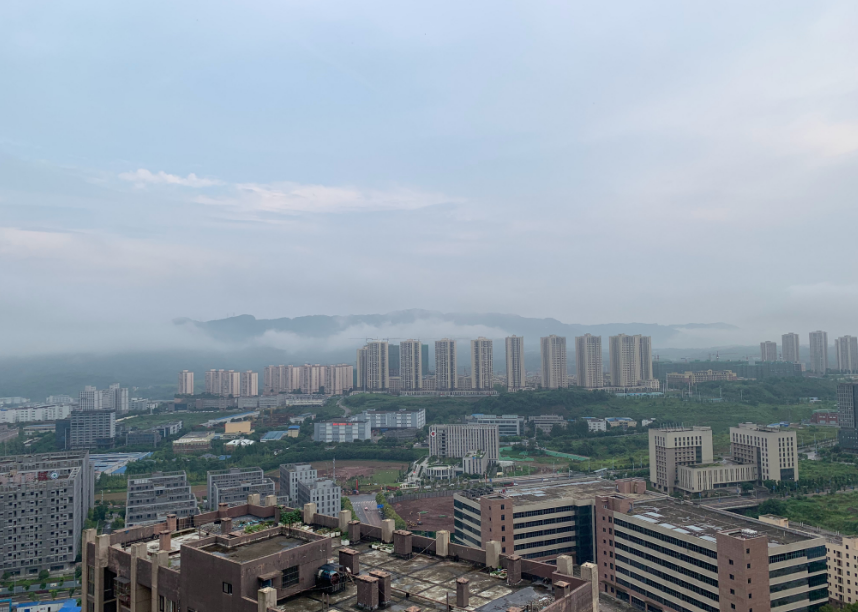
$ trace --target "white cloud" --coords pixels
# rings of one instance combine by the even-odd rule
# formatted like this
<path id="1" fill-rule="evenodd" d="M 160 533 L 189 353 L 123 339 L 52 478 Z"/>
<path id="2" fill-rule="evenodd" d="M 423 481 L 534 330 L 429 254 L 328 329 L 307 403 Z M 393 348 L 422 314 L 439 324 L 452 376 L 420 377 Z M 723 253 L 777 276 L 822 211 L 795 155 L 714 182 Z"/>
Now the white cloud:
<path id="1" fill-rule="evenodd" d="M 185 186 L 195 188 L 199 188 L 223 185 L 223 181 L 198 177 L 193 173 L 188 174 L 186 177 L 170 174 L 161 171 L 154 173 L 147 169 L 142 168 L 132 172 L 127 172 L 119 174 L 119 178 L 126 181 L 134 183 L 135 187 L 141 188 L 150 184 L 161 184 Z"/>

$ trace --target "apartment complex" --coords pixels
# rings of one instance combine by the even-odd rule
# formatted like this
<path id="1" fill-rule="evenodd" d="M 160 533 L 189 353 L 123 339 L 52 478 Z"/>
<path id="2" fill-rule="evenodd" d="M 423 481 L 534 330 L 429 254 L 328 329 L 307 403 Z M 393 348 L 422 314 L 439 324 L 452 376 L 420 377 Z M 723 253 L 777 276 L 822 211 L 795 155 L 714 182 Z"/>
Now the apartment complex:
<path id="1" fill-rule="evenodd" d="M 366 411 L 354 416 L 349 419 L 354 422 L 369 422 L 371 429 L 382 429 L 386 428 L 395 429 L 419 429 L 425 426 L 426 422 L 425 409 L 411 410 L 401 409 L 397 411 Z"/>
<path id="2" fill-rule="evenodd" d="M 577 382 L 579 387 L 590 388 L 598 388 L 604 386 L 601 336 L 594 336 L 589 334 L 575 338 Z"/>
<path id="3" fill-rule="evenodd" d="M 233 370 L 213 369 L 206 372 L 205 377 L 205 393 L 223 397 L 253 397 L 258 395 L 258 374 L 250 371 L 244 372 L 238 372 Z"/>
<path id="4" fill-rule="evenodd" d="M 240 373 L 240 397 L 254 397 L 259 395 L 258 373 L 251 371 L 247 371 Z"/>
<path id="5" fill-rule="evenodd" d="M 390 386 L 389 344 L 385 341 L 371 341 L 362 348 L 357 350 L 357 387 L 362 390 L 372 392 L 387 392 Z"/>
<path id="6" fill-rule="evenodd" d="M 777 346 L 775 342 L 771 341 L 764 341 L 760 343 L 761 357 L 761 361 L 766 362 L 771 362 L 778 361 Z"/>
<path id="7" fill-rule="evenodd" d="M 86 386 L 79 394 L 79 400 L 77 409 L 83 411 L 114 410 L 120 413 L 128 412 L 129 408 L 129 396 L 127 388 L 122 388 L 119 383 L 110 384 L 108 388 L 100 390 L 93 386 Z"/>
<path id="8" fill-rule="evenodd" d="M 271 365 L 263 368 L 263 392 L 267 394 L 278 393 L 292 393 L 301 388 L 301 372 L 300 367 L 289 365 Z"/>
<path id="9" fill-rule="evenodd" d="M 499 436 L 521 436 L 525 435 L 525 418 L 517 415 L 502 415 L 502 416 L 483 414 L 473 414 L 465 417 L 466 422 L 470 423 L 492 425 L 497 425 Z"/>
<path id="10" fill-rule="evenodd" d="M 439 391 L 449 391 L 454 390 L 458 387 L 456 341 L 444 338 L 435 342 L 435 389 Z"/>
<path id="11" fill-rule="evenodd" d="M 838 443 L 843 450 L 854 453 L 858 452 L 858 383 L 839 383 L 837 389 L 837 401 L 838 407 L 837 422 L 839 426 L 838 435 Z"/>
<path id="12" fill-rule="evenodd" d="M 713 462 L 712 434 L 711 427 L 669 427 L 649 430 L 650 481 L 656 489 L 668 494 L 673 493 L 678 483 L 678 467 L 709 463 Z"/>
<path id="13" fill-rule="evenodd" d="M 221 503 L 225 503 L 230 506 L 239 505 L 246 502 L 249 494 L 259 494 L 262 500 L 270 495 L 275 495 L 275 485 L 273 481 L 265 476 L 261 468 L 255 467 L 253 468 L 233 468 L 207 472 L 207 506 L 209 510 L 216 510 Z"/>
<path id="14" fill-rule="evenodd" d="M 683 373 L 673 372 L 667 373 L 666 378 L 668 385 L 678 386 L 685 385 L 689 386 L 703 382 L 728 381 L 734 381 L 738 379 L 737 374 L 729 370 L 722 370 L 718 371 L 709 369 L 711 370 L 693 371 L 695 372 L 688 371 Z"/>
<path id="15" fill-rule="evenodd" d="M 505 360 L 507 388 L 512 392 L 524 389 L 526 385 L 526 371 L 524 361 L 524 341 L 523 337 L 513 335 L 505 338 Z"/>
<path id="16" fill-rule="evenodd" d="M 298 483 L 310 484 L 318 480 L 317 470 L 312 468 L 311 464 L 283 464 L 279 466 L 280 478 L 280 497 L 284 497 L 288 499 L 289 503 L 298 507 Z"/>
<path id="17" fill-rule="evenodd" d="M 488 462 L 496 462 L 499 457 L 499 433 L 497 425 L 479 424 L 468 424 L 464 425 L 431 425 L 429 433 L 429 452 L 430 456 L 463 458 L 473 451 L 484 451 Z"/>
<path id="18" fill-rule="evenodd" d="M 776 427 L 769 427 L 748 423 L 743 423 L 736 427 L 730 427 L 731 454 L 734 461 L 744 464 L 756 464 L 758 472 L 757 480 L 764 481 L 799 480 L 798 467 L 797 436 L 796 431 L 786 431 Z"/>
<path id="19" fill-rule="evenodd" d="M 652 354 L 651 347 L 651 337 L 638 335 L 630 336 L 621 334 L 609 337 L 609 354 L 611 381 L 611 386 L 619 388 L 638 386 L 643 383 L 653 380 Z"/>
<path id="20" fill-rule="evenodd" d="M 493 388 L 493 341 L 482 337 L 470 341 L 471 369 L 471 383 L 470 388 L 477 390 L 489 390 Z"/>
<path id="21" fill-rule="evenodd" d="M 178 379 L 178 384 L 177 395 L 194 395 L 194 373 L 187 370 L 183 370 L 179 372 Z"/>
<path id="22" fill-rule="evenodd" d="M 423 365 L 422 346 L 419 340 L 408 339 L 400 343 L 400 389 L 407 391 L 417 391 L 422 390 Z"/>
<path id="23" fill-rule="evenodd" d="M 568 374 L 567 361 L 566 338 L 553 335 L 540 338 L 542 387 L 549 389 L 566 388 L 568 385 Z"/>
<path id="24" fill-rule="evenodd" d="M 828 349 L 827 332 L 821 331 L 815 331 L 809 333 L 810 349 L 810 359 L 809 370 L 815 373 L 825 374 L 828 368 Z"/>
<path id="25" fill-rule="evenodd" d="M 371 423 L 367 421 L 362 422 L 326 421 L 324 422 L 314 422 L 314 441 L 319 442 L 351 442 L 361 440 L 371 440 L 372 436 L 371 427 Z"/>
<path id="26" fill-rule="evenodd" d="M 129 527 L 137 525 L 146 525 L 164 522 L 169 514 L 175 515 L 180 518 L 184 518 L 196 515 L 199 511 L 196 497 L 193 493 L 184 471 L 174 472 L 155 472 L 148 477 L 129 479 L 126 500 L 125 524 Z"/>
<path id="27" fill-rule="evenodd" d="M 835 350 L 837 369 L 842 373 L 854 373 L 858 372 L 858 338 L 848 335 L 846 335 L 839 338 L 835 339 Z"/>
<path id="28" fill-rule="evenodd" d="M 306 503 L 315 503 L 317 508 L 316 512 L 324 515 L 333 517 L 337 516 L 341 509 L 341 499 L 342 489 L 334 482 L 327 479 L 321 480 L 317 479 L 312 481 L 303 481 L 299 480 L 297 483 L 297 500 L 299 508 L 303 508 Z"/>
<path id="29" fill-rule="evenodd" d="M 0 423 L 12 423 L 45 421 L 51 421 L 68 418 L 74 408 L 70 405 L 39 405 L 37 406 L 27 406 L 13 407 L 0 409 Z"/>
<path id="30" fill-rule="evenodd" d="M 798 334 L 792 333 L 788 333 L 783 335 L 782 336 L 782 355 L 783 361 L 791 363 L 800 363 L 800 351 L 799 338 Z"/>
<path id="31" fill-rule="evenodd" d="M 643 610 L 674 610 L 678 612 L 746 612 L 775 610 L 785 612 L 816 610 L 828 601 L 825 538 L 771 525 L 735 514 L 677 501 L 667 497 L 650 496 L 644 499 L 619 492 L 597 497 L 595 507 L 596 555 L 601 591 Z"/>
<path id="32" fill-rule="evenodd" d="M 65 452 L 33 455 L 3 457 L 0 461 L 0 573 L 8 573 L 14 577 L 36 577 L 41 570 L 57 571 L 74 569 L 85 518 L 94 501 L 94 472 L 87 452 Z"/>

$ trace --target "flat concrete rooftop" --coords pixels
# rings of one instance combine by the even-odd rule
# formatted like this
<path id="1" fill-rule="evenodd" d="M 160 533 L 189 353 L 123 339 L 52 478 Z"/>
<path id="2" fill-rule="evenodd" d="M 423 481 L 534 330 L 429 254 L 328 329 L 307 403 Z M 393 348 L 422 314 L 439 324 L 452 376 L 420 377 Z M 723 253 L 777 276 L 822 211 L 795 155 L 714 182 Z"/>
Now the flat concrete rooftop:
<path id="1" fill-rule="evenodd" d="M 247 562 L 278 553 L 308 543 L 308 541 L 283 535 L 277 535 L 270 538 L 236 546 L 232 548 L 217 544 L 212 544 L 202 547 L 201 550 L 241 563 Z"/>
<path id="2" fill-rule="evenodd" d="M 476 610 L 493 603 L 496 607 L 510 601 L 502 610 L 512 606 L 525 607 L 528 602 L 552 597 L 550 590 L 539 584 L 526 580 L 516 587 L 507 586 L 504 580 L 492 577 L 486 569 L 466 562 L 456 562 L 435 557 L 416 554 L 410 559 L 404 560 L 387 553 L 371 549 L 368 543 L 349 547 L 360 551 L 360 562 L 361 576 L 375 569 L 390 572 L 393 592 L 393 601 L 386 609 L 398 612 L 415 605 L 423 610 L 445 611 L 446 595 L 450 592 L 450 602 L 455 605 L 457 579 L 463 577 L 469 579 L 470 607 Z M 326 609 L 319 591 L 310 591 L 280 601 L 277 609 L 283 612 L 322 612 Z M 331 606 L 327 609 L 342 612 L 354 612 L 356 604 L 356 587 L 350 581 L 343 592 L 330 595 Z"/>
<path id="3" fill-rule="evenodd" d="M 556 482 L 552 481 L 507 487 L 504 492 L 496 490 L 494 495 L 503 495 L 514 500 L 514 506 L 535 503 L 543 503 L 556 500 L 568 499 L 572 505 L 577 500 L 588 501 L 597 495 L 609 495 L 616 492 L 616 485 L 614 481 L 595 478 L 579 479 Z M 646 497 L 646 494 L 624 494 L 624 496 L 634 499 Z"/>
<path id="4" fill-rule="evenodd" d="M 812 539 L 816 536 L 802 534 L 775 526 L 755 521 L 746 520 L 742 517 L 728 512 L 721 512 L 687 503 L 679 503 L 669 498 L 661 497 L 654 497 L 650 499 L 635 501 L 634 507 L 628 514 L 639 518 L 646 522 L 673 530 L 682 535 L 692 535 L 713 543 L 718 532 L 749 530 L 755 533 L 733 534 L 739 537 L 756 537 L 760 535 L 768 536 L 769 547 L 790 544 Z"/>

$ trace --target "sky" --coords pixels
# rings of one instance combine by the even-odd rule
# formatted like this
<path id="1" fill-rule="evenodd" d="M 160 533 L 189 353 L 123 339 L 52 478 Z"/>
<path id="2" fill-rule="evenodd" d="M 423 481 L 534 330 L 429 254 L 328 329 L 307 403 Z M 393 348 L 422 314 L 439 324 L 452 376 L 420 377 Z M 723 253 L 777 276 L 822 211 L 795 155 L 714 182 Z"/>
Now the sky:
<path id="1" fill-rule="evenodd" d="M 789 331 L 857 335 L 858 279 L 854 256 L 858 185 L 858 2 L 527 2 L 85 2 L 44 5 L 12 0 L 0 4 L 0 353 L 147 347 L 195 342 L 169 323 L 179 316 L 203 321 L 243 313 L 265 318 L 322 314 L 384 313 L 412 307 L 447 312 L 501 312 L 587 324 L 634 321 L 651 323 L 724 322 L 736 325 L 750 344 Z"/>

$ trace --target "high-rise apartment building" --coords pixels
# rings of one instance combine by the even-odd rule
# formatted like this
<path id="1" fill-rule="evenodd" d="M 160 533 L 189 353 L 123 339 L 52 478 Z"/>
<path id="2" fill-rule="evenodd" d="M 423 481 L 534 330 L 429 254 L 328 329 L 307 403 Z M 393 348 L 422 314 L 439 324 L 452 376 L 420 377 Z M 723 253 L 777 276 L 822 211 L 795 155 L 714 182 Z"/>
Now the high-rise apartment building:
<path id="1" fill-rule="evenodd" d="M 798 334 L 792 333 L 786 334 L 782 335 L 782 355 L 783 361 L 790 363 L 800 363 L 799 340 Z"/>
<path id="2" fill-rule="evenodd" d="M 567 353 L 566 346 L 566 338 L 553 335 L 540 338 L 542 378 L 542 387 L 548 389 L 566 388 L 568 384 Z"/>
<path id="3" fill-rule="evenodd" d="M 480 336 L 477 340 L 471 340 L 471 389 L 480 390 L 491 390 L 493 387 L 493 341 Z"/>
<path id="4" fill-rule="evenodd" d="M 275 495 L 275 485 L 273 481 L 265 476 L 261 468 L 254 467 L 252 468 L 234 468 L 207 472 L 207 506 L 209 510 L 217 510 L 219 503 L 226 503 L 231 506 L 246 503 L 249 494 L 260 494 L 261 500 L 270 495 Z"/>
<path id="5" fill-rule="evenodd" d="M 486 461 L 497 462 L 499 455 L 499 430 L 497 425 L 479 424 L 469 424 L 465 425 L 432 425 L 429 432 L 430 456 L 462 458 L 474 451 L 482 451 L 486 453 Z"/>
<path id="6" fill-rule="evenodd" d="M 357 351 L 357 367 L 358 387 L 366 391 L 386 391 L 390 388 L 389 359 L 389 352 L 388 341 L 372 341 Z"/>
<path id="7" fill-rule="evenodd" d="M 280 497 L 287 497 L 292 507 L 298 507 L 298 483 L 310 484 L 318 480 L 317 470 L 313 468 L 310 464 L 283 464 L 279 466 L 280 478 Z"/>
<path id="8" fill-rule="evenodd" d="M 0 564 L 0 571 L 16 578 L 37 576 L 41 570 L 53 571 L 72 570 L 80 550 L 82 530 L 88 511 L 94 503 L 94 471 L 87 452 L 64 452 L 0 458 Z"/>
<path id="9" fill-rule="evenodd" d="M 194 395 L 194 373 L 187 370 L 182 370 L 178 376 L 178 388 L 177 395 Z"/>
<path id="10" fill-rule="evenodd" d="M 603 373 L 601 336 L 594 336 L 590 334 L 585 334 L 584 336 L 576 337 L 575 341 L 576 345 L 576 359 L 577 381 L 578 386 L 586 388 L 598 388 L 604 386 Z"/>
<path id="11" fill-rule="evenodd" d="M 640 378 L 642 382 L 651 381 L 654 379 L 653 373 L 652 352 L 652 344 L 650 336 L 639 336 L 639 356 Z"/>
<path id="12" fill-rule="evenodd" d="M 757 478 L 761 481 L 771 480 L 776 481 L 786 480 L 791 481 L 798 479 L 797 435 L 795 431 L 789 431 L 774 427 L 767 427 L 749 423 L 742 423 L 737 427 L 730 427 L 731 453 L 734 461 L 744 464 L 753 464 L 757 466 L 758 474 Z"/>
<path id="13" fill-rule="evenodd" d="M 342 395 L 344 392 L 349 391 L 353 388 L 353 366 L 348 364 L 337 364 L 325 367 L 325 383 L 324 385 L 326 394 L 335 395 Z"/>
<path id="14" fill-rule="evenodd" d="M 678 484 L 678 467 L 713 462 L 712 434 L 711 427 L 669 427 L 649 430 L 650 482 L 658 490 L 671 495 Z"/>
<path id="15" fill-rule="evenodd" d="M 761 361 L 766 362 L 772 362 L 777 361 L 777 344 L 773 341 L 764 341 L 760 343 L 761 357 Z"/>
<path id="16" fill-rule="evenodd" d="M 125 523 L 127 527 L 160 523 L 164 522 L 168 514 L 174 514 L 179 518 L 185 518 L 199 514 L 197 499 L 193 493 L 184 471 L 157 472 L 148 477 L 129 479 L 127 493 Z"/>
<path id="17" fill-rule="evenodd" d="M 240 374 L 240 393 L 241 397 L 253 397 L 259 395 L 258 384 L 258 372 L 246 371 Z"/>
<path id="18" fill-rule="evenodd" d="M 305 394 L 312 394 L 319 393 L 324 384 L 326 375 L 326 367 L 319 364 L 306 364 L 301 367 L 301 391 Z"/>
<path id="19" fill-rule="evenodd" d="M 400 389 L 403 391 L 418 391 L 422 389 L 422 372 L 423 368 L 422 357 L 422 346 L 419 340 L 408 339 L 400 343 Z"/>
<path id="20" fill-rule="evenodd" d="M 240 397 L 241 393 L 241 373 L 233 370 L 228 370 L 223 375 L 222 383 L 223 383 L 222 395 L 226 397 L 232 396 L 233 397 Z"/>
<path id="21" fill-rule="evenodd" d="M 509 391 L 518 391 L 525 388 L 526 384 L 526 373 L 524 359 L 524 341 L 523 337 L 513 335 L 505 339 L 506 370 L 507 386 Z"/>
<path id="22" fill-rule="evenodd" d="M 858 383 L 849 382 L 847 383 L 839 383 L 837 389 L 838 421 L 838 443 L 840 448 L 848 452 L 858 453 Z"/>
<path id="23" fill-rule="evenodd" d="M 301 388 L 301 366 L 284 365 L 272 366 L 265 367 L 263 374 L 263 383 L 264 393 L 291 393 Z M 349 389 L 351 386 L 351 381 L 349 381 Z"/>
<path id="24" fill-rule="evenodd" d="M 839 338 L 835 339 L 835 350 L 837 365 L 837 369 L 842 373 L 854 373 L 858 372 L 858 338 L 848 335 Z"/>
<path id="25" fill-rule="evenodd" d="M 94 386 L 85 386 L 84 390 L 80 391 L 78 409 L 84 411 L 103 410 L 103 394 Z"/>
<path id="26" fill-rule="evenodd" d="M 456 389 L 458 387 L 456 345 L 456 340 L 446 339 L 435 341 L 435 388 L 439 391 L 447 391 Z"/>
<path id="27" fill-rule="evenodd" d="M 827 332 L 821 331 L 815 331 L 809 333 L 810 345 L 810 371 L 821 374 L 825 374 L 828 368 L 828 351 Z"/>
<path id="28" fill-rule="evenodd" d="M 221 369 L 221 370 L 212 369 L 205 373 L 205 393 L 207 394 L 220 396 L 222 394 L 223 386 L 223 379 L 225 371 Z"/>
<path id="29" fill-rule="evenodd" d="M 640 336 L 630 336 L 622 334 L 615 336 L 611 336 L 609 340 L 609 350 L 611 381 L 611 385 L 615 387 L 621 387 L 636 386 L 641 379 L 640 374 L 641 368 L 640 359 L 641 353 Z"/>

